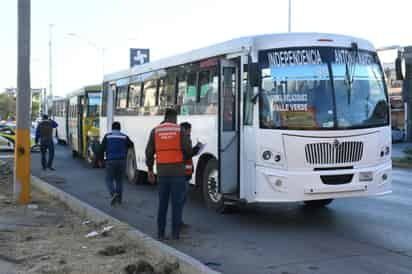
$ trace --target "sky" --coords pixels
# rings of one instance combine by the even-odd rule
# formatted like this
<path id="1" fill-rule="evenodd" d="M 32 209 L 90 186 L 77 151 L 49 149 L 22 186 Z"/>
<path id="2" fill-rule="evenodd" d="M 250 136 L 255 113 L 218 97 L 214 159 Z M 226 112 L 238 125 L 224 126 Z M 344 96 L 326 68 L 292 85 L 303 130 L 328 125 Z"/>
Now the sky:
<path id="1" fill-rule="evenodd" d="M 129 68 L 129 47 L 150 48 L 150 59 L 154 60 L 239 37 L 251 35 L 288 32 L 288 0 L 208 0 L 204 1 L 190 0 L 31 0 L 31 87 L 36 88 L 47 88 L 49 84 L 49 27 L 52 23 L 52 72 L 53 94 L 62 96 L 85 85 L 101 83 L 103 73 L 109 73 Z M 412 25 L 408 21 L 412 4 L 410 0 L 377 1 L 373 0 L 292 0 L 292 32 L 321 32 L 351 35 L 367 39 L 377 47 L 392 45 L 412 45 Z M 16 87 L 17 71 L 17 0 L 0 0 L 0 91 L 7 87 Z M 394 57 L 394 53 L 388 53 L 382 56 L 383 61 L 391 61 Z"/>

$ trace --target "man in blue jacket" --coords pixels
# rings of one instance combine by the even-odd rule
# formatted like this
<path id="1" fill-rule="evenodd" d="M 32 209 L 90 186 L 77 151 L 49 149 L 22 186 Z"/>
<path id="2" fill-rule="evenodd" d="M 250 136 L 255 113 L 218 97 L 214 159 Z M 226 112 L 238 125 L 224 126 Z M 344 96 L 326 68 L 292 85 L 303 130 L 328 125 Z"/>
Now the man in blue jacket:
<path id="1" fill-rule="evenodd" d="M 120 132 L 121 126 L 119 122 L 113 122 L 112 127 L 112 131 L 106 134 L 102 141 L 102 148 L 105 153 L 106 159 L 105 166 L 106 164 L 106 184 L 111 197 L 111 205 L 113 206 L 117 203 L 122 204 L 122 181 L 125 171 L 126 165 L 127 153 L 128 149 L 133 147 L 133 143 L 126 134 Z M 114 180 L 116 183 L 114 186 Z"/>

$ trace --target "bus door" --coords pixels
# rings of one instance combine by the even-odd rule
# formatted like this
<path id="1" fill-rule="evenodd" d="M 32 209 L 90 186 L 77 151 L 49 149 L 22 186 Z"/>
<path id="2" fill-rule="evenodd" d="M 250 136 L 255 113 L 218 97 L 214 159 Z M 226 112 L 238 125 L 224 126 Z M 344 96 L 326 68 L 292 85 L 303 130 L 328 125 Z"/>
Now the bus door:
<path id="1" fill-rule="evenodd" d="M 239 185 L 239 139 L 238 106 L 238 98 L 239 94 L 237 91 L 239 86 L 238 79 L 239 68 L 236 63 L 228 60 L 221 60 L 220 65 L 220 77 L 219 100 L 219 137 L 218 141 L 219 145 L 219 192 L 223 194 L 234 194 L 238 193 Z"/>
<path id="2" fill-rule="evenodd" d="M 77 125 L 78 135 L 78 152 L 82 157 L 83 155 L 83 133 L 84 135 L 83 128 L 83 123 L 84 109 L 85 101 L 86 97 L 82 95 L 83 96 L 79 96 L 78 107 L 78 121 Z"/>

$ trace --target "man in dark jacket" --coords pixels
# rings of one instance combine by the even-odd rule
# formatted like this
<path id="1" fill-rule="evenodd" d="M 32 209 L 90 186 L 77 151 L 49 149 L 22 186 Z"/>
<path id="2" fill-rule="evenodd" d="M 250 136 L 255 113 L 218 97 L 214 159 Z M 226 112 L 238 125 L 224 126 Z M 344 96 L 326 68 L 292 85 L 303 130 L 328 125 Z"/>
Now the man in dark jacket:
<path id="1" fill-rule="evenodd" d="M 171 195 L 172 211 L 172 237 L 179 240 L 180 232 L 180 227 L 182 220 L 182 210 L 185 197 L 186 188 L 185 169 L 185 159 L 189 159 L 192 154 L 192 147 L 190 137 L 182 131 L 180 125 L 177 124 L 177 112 L 173 109 L 166 109 L 165 118 L 163 122 L 152 130 L 146 148 L 146 162 L 148 169 L 148 177 L 150 182 L 154 183 L 155 179 L 153 171 L 154 160 L 156 154 L 156 163 L 158 179 L 159 203 L 157 220 L 158 230 L 158 238 L 161 240 L 165 238 L 166 217 L 168 208 L 169 198 Z"/>
<path id="2" fill-rule="evenodd" d="M 54 155 L 53 130 L 53 129 L 58 127 L 58 124 L 54 121 L 48 118 L 48 115 L 44 114 L 36 129 L 35 143 L 38 144 L 40 140 L 41 162 L 43 170 L 50 169 L 48 170 L 56 170 L 52 167 L 53 163 Z M 48 150 L 48 158 L 46 161 L 46 153 Z"/>
<path id="3" fill-rule="evenodd" d="M 198 154 L 200 150 L 201 144 L 199 141 L 193 148 L 191 153 L 190 158 L 185 160 L 185 177 L 187 182 L 186 185 L 186 190 L 185 197 L 183 203 L 183 208 L 187 201 L 188 194 L 189 190 L 189 184 L 192 178 L 194 167 L 192 158 Z M 186 134 L 191 140 L 191 133 L 192 125 L 188 122 L 183 122 L 180 124 L 184 134 Z M 182 221 L 181 225 L 181 229 L 186 229 L 190 226 L 189 225 Z"/>
<path id="4" fill-rule="evenodd" d="M 103 139 L 101 146 L 106 156 L 106 184 L 111 197 L 111 205 L 113 206 L 117 203 L 122 204 L 122 182 L 125 171 L 126 165 L 127 153 L 128 149 L 133 147 L 133 143 L 126 134 L 120 132 L 121 126 L 119 122 L 113 122 L 112 127 L 112 132 L 106 134 Z M 114 186 L 114 180 L 116 183 Z"/>

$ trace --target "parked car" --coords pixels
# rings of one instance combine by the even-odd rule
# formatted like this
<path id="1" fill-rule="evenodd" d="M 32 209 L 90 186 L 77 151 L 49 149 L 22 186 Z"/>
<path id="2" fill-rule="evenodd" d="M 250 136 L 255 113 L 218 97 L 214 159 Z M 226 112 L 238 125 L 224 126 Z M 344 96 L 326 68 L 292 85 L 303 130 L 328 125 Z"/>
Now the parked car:
<path id="1" fill-rule="evenodd" d="M 397 128 L 392 128 L 392 143 L 401 142 L 403 142 L 404 141 L 405 133 L 403 129 Z"/>
<path id="2" fill-rule="evenodd" d="M 14 150 L 15 144 L 15 140 L 16 136 L 15 131 L 15 126 L 9 125 L 4 125 L 0 126 L 0 150 Z M 36 131 L 32 130 L 30 135 L 31 147 L 31 151 L 33 152 L 37 152 L 41 149 L 40 148 L 35 142 L 35 132 Z"/>

